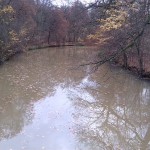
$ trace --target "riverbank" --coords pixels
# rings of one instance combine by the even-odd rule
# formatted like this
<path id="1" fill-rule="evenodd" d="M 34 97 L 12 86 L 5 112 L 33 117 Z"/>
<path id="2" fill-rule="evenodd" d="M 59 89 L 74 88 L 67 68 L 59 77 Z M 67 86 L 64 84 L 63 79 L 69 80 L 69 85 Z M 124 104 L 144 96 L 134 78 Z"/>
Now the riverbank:
<path id="1" fill-rule="evenodd" d="M 143 58 L 144 62 L 143 60 L 143 69 L 141 74 L 140 69 L 140 68 L 137 58 L 132 56 L 133 57 L 128 57 L 128 59 L 127 66 L 124 65 L 123 58 L 120 58 L 112 62 L 113 65 L 118 66 L 126 70 L 131 72 L 135 75 L 142 79 L 150 80 L 150 63 L 149 59 Z M 147 57 L 149 57 L 148 55 Z"/>
<path id="2" fill-rule="evenodd" d="M 9 61 L 11 58 L 12 57 L 13 57 L 18 54 L 22 53 L 26 51 L 34 50 L 39 49 L 49 48 L 58 47 L 73 46 L 85 46 L 85 44 L 83 43 L 78 43 L 80 42 L 76 43 L 71 42 L 69 43 L 64 43 L 66 44 L 61 43 L 61 44 L 52 43 L 48 45 L 48 44 L 35 45 L 31 44 L 29 45 L 31 46 L 24 47 L 23 50 L 15 50 L 9 51 L 5 54 L 1 55 L 0 60 L 0 65 L 4 63 L 5 61 Z"/>
<path id="3" fill-rule="evenodd" d="M 59 47 L 70 46 L 85 46 L 85 44 L 83 43 L 76 43 L 70 42 L 70 43 L 56 44 L 48 44 L 50 45 L 46 44 L 36 46 L 32 45 L 28 47 L 28 50 L 34 50 L 39 49 L 48 48 L 53 47 L 51 48 L 55 47 Z"/>
<path id="4" fill-rule="evenodd" d="M 1 55 L 0 61 L 0 65 L 1 65 L 7 61 L 9 61 L 12 57 L 16 57 L 15 56 L 20 54 L 24 52 L 25 51 L 15 51 L 17 52 L 10 53 L 6 55 L 2 56 Z"/>
<path id="5" fill-rule="evenodd" d="M 146 55 L 144 56 L 147 56 L 147 60 L 145 57 L 144 61 L 145 60 L 143 67 L 143 71 L 141 75 L 140 72 L 140 67 L 139 67 L 137 58 L 132 56 L 133 57 L 129 57 L 128 55 L 128 63 L 126 64 L 129 64 L 125 67 L 123 60 L 123 57 L 121 57 L 111 62 L 114 66 L 118 66 L 133 73 L 133 74 L 142 79 L 150 80 L 150 62 L 148 58 L 150 57 Z M 29 46 L 27 49 L 27 51 L 39 49 L 49 48 L 58 47 L 65 47 L 65 46 L 67 47 L 72 46 L 70 47 L 77 46 L 85 46 L 85 44 L 83 43 L 67 43 L 63 44 L 59 44 L 61 45 L 55 44 L 48 45 L 44 44 L 40 46 L 39 45 L 37 46 Z M 11 55 L 7 55 L 7 57 L 4 57 L 1 61 L 0 59 L 0 64 L 2 64 L 6 61 L 9 61 L 11 58 L 12 57 L 21 53 L 25 51 L 18 51 L 20 52 L 11 53 Z"/>

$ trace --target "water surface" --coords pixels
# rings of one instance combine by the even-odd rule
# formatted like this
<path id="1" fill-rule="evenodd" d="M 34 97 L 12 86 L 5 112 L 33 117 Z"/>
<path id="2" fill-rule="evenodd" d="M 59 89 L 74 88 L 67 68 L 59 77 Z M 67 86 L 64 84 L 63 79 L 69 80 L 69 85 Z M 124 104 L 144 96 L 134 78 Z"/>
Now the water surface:
<path id="1" fill-rule="evenodd" d="M 53 48 L 31 51 L 15 57 L 11 60 L 0 67 L 0 146 L 0 150 L 139 150 L 150 150 L 150 83 L 145 81 L 140 80 L 129 73 L 118 68 L 106 66 L 101 67 L 96 73 L 90 74 L 90 66 L 80 67 L 78 68 L 77 66 L 87 61 L 91 55 L 95 52 L 92 47 L 68 47 L 64 48 Z"/>

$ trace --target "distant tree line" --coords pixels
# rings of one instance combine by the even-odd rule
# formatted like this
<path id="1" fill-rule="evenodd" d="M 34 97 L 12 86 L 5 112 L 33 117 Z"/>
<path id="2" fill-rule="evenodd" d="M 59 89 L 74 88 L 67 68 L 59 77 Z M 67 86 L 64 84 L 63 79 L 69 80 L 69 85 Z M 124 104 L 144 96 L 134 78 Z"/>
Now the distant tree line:
<path id="1" fill-rule="evenodd" d="M 87 36 L 94 31 L 93 24 L 95 17 L 95 23 L 97 19 L 94 11 L 89 10 L 83 3 L 78 0 L 69 5 L 57 6 L 53 4 L 51 0 L 0 0 L 0 60 L 1 62 L 5 60 L 15 53 L 23 50 L 29 45 L 39 45 L 46 44 L 50 45 L 53 44 L 60 45 L 69 42 L 75 43 L 84 40 Z"/>

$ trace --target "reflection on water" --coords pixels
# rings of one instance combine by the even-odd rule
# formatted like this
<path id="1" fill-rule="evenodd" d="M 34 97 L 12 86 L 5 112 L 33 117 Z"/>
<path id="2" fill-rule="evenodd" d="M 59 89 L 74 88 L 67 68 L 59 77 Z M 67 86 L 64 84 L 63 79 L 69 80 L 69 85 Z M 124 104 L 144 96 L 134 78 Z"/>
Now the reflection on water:
<path id="1" fill-rule="evenodd" d="M 135 150 L 139 149 L 143 150 L 150 149 L 150 87 L 149 83 L 142 82 L 136 79 L 133 76 L 125 74 L 122 70 L 118 75 L 114 69 L 109 76 L 110 78 L 107 82 L 103 82 L 99 88 L 93 89 L 88 90 L 90 94 L 95 100 L 91 101 L 87 98 L 82 98 L 79 96 L 72 95 L 72 100 L 75 107 L 79 109 L 75 110 L 74 117 L 77 121 L 76 126 L 75 124 L 76 134 L 81 142 L 82 141 L 86 146 L 88 142 L 88 149 L 95 149 L 93 150 L 100 149 L 108 149 L 118 150 L 122 149 L 127 150 Z M 102 78 L 95 77 L 95 80 L 99 82 Z M 108 77 L 103 77 L 103 79 L 106 78 Z"/>
<path id="2" fill-rule="evenodd" d="M 86 66 L 77 70 L 70 69 L 86 61 L 93 52 L 92 48 L 84 47 L 74 47 L 72 48 L 53 48 L 36 51 L 32 51 L 17 57 L 0 67 L 0 145 L 0 150 L 78 150 L 123 150 L 139 150 L 137 149 L 146 150 L 150 149 L 150 83 L 143 81 L 137 79 L 131 75 L 119 69 L 111 67 L 111 69 L 107 66 L 101 67 L 95 74 L 88 74 L 89 66 Z"/>

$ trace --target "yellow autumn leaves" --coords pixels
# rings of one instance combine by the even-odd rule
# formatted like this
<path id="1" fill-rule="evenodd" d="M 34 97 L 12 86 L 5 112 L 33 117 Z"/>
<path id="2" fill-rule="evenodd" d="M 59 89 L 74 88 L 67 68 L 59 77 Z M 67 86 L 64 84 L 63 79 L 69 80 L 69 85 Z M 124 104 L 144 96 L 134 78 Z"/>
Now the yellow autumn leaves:
<path id="1" fill-rule="evenodd" d="M 0 18 L 1 18 L 5 15 L 9 15 L 14 14 L 14 9 L 10 6 L 8 5 L 2 8 L 0 8 Z"/>
<path id="2" fill-rule="evenodd" d="M 88 39 L 95 40 L 96 40 L 96 44 L 103 44 L 107 42 L 108 40 L 112 38 L 111 36 L 107 37 L 105 33 L 110 31 L 114 31 L 119 29 L 123 26 L 124 26 L 126 21 L 127 13 L 126 11 L 120 10 L 110 9 L 112 10 L 106 11 L 108 17 L 105 19 L 98 20 L 98 21 L 100 25 L 95 33 L 96 34 L 90 35 L 89 34 Z"/>
<path id="3" fill-rule="evenodd" d="M 9 37 L 10 37 L 11 44 L 15 44 L 19 42 L 19 37 L 17 33 L 13 30 L 12 29 L 9 33 Z"/>
<path id="4" fill-rule="evenodd" d="M 132 13 L 138 11 L 140 7 L 139 3 L 135 2 L 120 0 L 116 0 L 114 4 L 111 5 L 111 9 L 108 9 L 105 14 L 103 19 L 97 20 L 99 24 L 99 26 L 96 31 L 95 34 L 89 35 L 88 38 L 89 39 L 95 40 L 97 43 L 98 44 L 104 44 L 109 40 L 112 38 L 114 38 L 112 34 L 119 30 L 126 30 L 126 28 L 130 26 L 130 20 L 129 22 L 130 13 Z"/>
<path id="5" fill-rule="evenodd" d="M 15 44 L 19 43 L 21 38 L 26 36 L 27 32 L 27 28 L 26 28 L 23 26 L 18 33 L 12 28 L 8 28 L 7 30 L 6 26 L 12 24 L 15 19 L 15 10 L 11 7 L 13 6 L 7 5 L 3 7 L 0 7 L 0 23 L 4 25 L 3 26 L 6 32 L 4 33 L 8 34 L 6 36 L 8 37 L 9 41 L 7 44 L 7 47 L 10 47 Z M 1 38 L 0 41 L 0 46 L 4 44 L 4 42 Z M 0 4 L 1 6 L 1 2 L 3 1 L 0 0 Z"/>
<path id="6" fill-rule="evenodd" d="M 0 15 L 2 14 L 6 14 L 9 13 L 11 13 L 9 14 L 14 13 L 14 9 L 10 6 L 8 5 L 4 7 L 5 8 L 0 9 Z"/>
<path id="7" fill-rule="evenodd" d="M 8 5 L 2 8 L 0 8 L 0 22 L 5 24 L 8 25 L 12 20 L 13 22 L 13 17 L 11 16 L 13 16 L 15 12 L 13 8 L 10 6 Z"/>
<path id="8" fill-rule="evenodd" d="M 100 20 L 100 22 L 102 25 L 100 26 L 100 30 L 105 31 L 110 31 L 114 29 L 114 30 L 117 29 L 121 28 L 124 24 L 126 19 L 127 15 L 126 11 L 112 10 L 108 11 L 107 10 L 107 14 L 110 16 L 108 18 Z"/>

